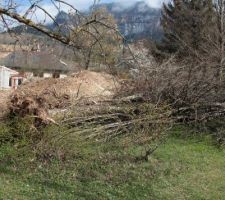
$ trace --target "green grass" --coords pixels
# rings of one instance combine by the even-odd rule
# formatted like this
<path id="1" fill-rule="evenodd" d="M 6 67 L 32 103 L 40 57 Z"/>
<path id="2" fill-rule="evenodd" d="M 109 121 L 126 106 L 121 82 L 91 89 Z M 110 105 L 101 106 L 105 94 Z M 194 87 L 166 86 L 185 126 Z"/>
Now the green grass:
<path id="1" fill-rule="evenodd" d="M 35 160 L 32 153 L 27 149 L 23 149 L 23 151 L 18 153 L 18 149 L 14 146 L 8 145 L 2 145 L 0 148 L 0 199 L 15 199 L 19 200 L 34 199 L 46 200 L 51 199 L 89 199 L 126 199 L 167 200 L 165 199 L 178 200 L 186 199 L 195 200 L 204 200 L 208 199 L 213 200 L 225 199 L 225 149 L 219 149 L 212 145 L 209 139 L 189 138 L 183 139 L 176 136 L 171 136 L 166 143 L 161 146 L 151 157 L 149 162 L 135 162 L 132 157 L 121 150 L 118 150 L 116 144 L 89 145 L 89 144 L 79 147 L 74 157 L 66 161 L 61 161 L 43 162 Z"/>

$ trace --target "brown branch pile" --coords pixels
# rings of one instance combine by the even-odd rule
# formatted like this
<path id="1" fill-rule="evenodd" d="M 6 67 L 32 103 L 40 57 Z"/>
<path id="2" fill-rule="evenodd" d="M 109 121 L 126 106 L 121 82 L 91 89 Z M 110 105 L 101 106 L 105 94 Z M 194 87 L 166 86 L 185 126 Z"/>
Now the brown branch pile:
<path id="1" fill-rule="evenodd" d="M 134 101 L 125 99 L 119 99 L 105 102 L 93 106 L 74 108 L 73 114 L 67 115 L 61 123 L 69 128 L 64 132 L 62 137 L 68 137 L 72 138 L 73 135 L 83 138 L 84 141 L 88 140 L 102 142 L 116 141 L 121 144 L 125 148 L 129 148 L 131 145 L 143 148 L 145 152 L 152 152 L 152 145 L 158 145 L 167 134 L 167 130 L 171 128 L 173 123 L 170 119 L 171 111 L 168 106 L 156 106 L 148 102 Z"/>
<path id="2" fill-rule="evenodd" d="M 35 118 L 34 122 L 35 127 L 37 127 L 37 128 L 43 125 L 46 125 L 50 123 L 55 123 L 55 121 L 48 117 L 48 111 L 46 103 L 46 100 L 43 98 L 38 96 L 28 97 L 22 96 L 24 97 L 19 96 L 16 94 L 11 97 L 11 100 L 9 108 L 10 112 L 10 116 L 19 117 L 23 118 L 27 116 L 30 116 Z"/>
<path id="3" fill-rule="evenodd" d="M 146 54 L 146 57 L 141 58 L 142 63 L 138 62 L 138 61 L 133 63 L 133 67 L 135 70 L 135 77 L 126 84 L 124 84 L 120 95 L 129 94 L 127 95 L 138 94 L 143 97 L 145 101 L 149 101 L 154 104 L 164 103 L 170 105 L 173 110 L 173 117 L 175 117 L 177 121 L 187 122 L 208 120 L 220 116 L 225 116 L 224 108 L 225 96 L 225 81 L 224 76 L 221 80 L 218 74 L 218 67 L 213 63 L 207 60 L 196 62 L 189 59 L 179 60 L 174 56 L 161 62 L 151 62 L 151 57 Z M 135 49 L 132 49 L 135 55 L 139 54 L 144 56 L 143 47 Z"/>
<path id="4" fill-rule="evenodd" d="M 37 115 L 40 111 L 41 113 L 44 112 L 46 110 L 45 107 L 44 99 L 43 99 L 39 97 L 32 98 L 30 97 L 24 97 L 22 98 L 16 94 L 17 95 L 12 96 L 11 100 L 11 104 L 10 108 L 11 114 L 15 114 L 20 116 L 23 117 L 27 115 L 27 114 L 32 115 Z"/>
<path id="5" fill-rule="evenodd" d="M 176 109 L 174 113 L 173 114 L 176 120 L 176 121 L 187 122 L 206 122 L 210 120 L 225 116 L 225 104 L 223 103 L 210 103 L 206 104 L 198 104 L 180 108 Z"/>

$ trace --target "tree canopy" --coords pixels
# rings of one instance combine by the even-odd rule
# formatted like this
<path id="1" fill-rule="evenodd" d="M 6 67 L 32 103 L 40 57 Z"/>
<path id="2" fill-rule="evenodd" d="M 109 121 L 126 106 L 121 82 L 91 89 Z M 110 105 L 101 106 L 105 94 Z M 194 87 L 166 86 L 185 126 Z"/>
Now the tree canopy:
<path id="1" fill-rule="evenodd" d="M 163 6 L 161 22 L 163 27 L 164 33 L 164 37 L 162 41 L 161 49 L 169 53 L 179 52 L 180 55 L 185 55 L 193 53 L 193 51 L 200 50 L 202 49 L 202 46 L 208 38 L 208 35 L 211 34 L 212 30 L 215 25 L 215 14 L 213 2 L 212 0 L 174 0 L 166 5 L 165 2 Z"/>

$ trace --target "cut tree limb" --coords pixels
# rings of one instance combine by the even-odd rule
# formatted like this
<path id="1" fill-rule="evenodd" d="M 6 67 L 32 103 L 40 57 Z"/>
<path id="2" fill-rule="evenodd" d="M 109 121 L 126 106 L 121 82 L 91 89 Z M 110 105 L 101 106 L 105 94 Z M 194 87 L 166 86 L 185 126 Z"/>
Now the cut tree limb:
<path id="1" fill-rule="evenodd" d="M 0 15 L 5 15 L 13 19 L 14 19 L 19 22 L 35 29 L 35 30 L 39 31 L 44 34 L 66 45 L 72 46 L 78 48 L 76 49 L 80 49 L 81 48 L 77 45 L 74 45 L 70 38 L 56 32 L 50 30 L 43 26 L 39 24 L 34 23 L 33 21 L 29 19 L 14 12 L 9 11 L 11 10 L 5 9 L 0 7 Z"/>

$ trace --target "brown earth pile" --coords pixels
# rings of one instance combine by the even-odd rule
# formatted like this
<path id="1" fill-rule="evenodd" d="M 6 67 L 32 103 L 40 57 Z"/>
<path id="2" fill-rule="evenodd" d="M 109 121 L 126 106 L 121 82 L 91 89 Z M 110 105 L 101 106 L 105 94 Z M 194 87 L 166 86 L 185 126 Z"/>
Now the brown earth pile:
<path id="1" fill-rule="evenodd" d="M 73 75 L 73 76 L 62 79 L 55 79 L 51 78 L 28 82 L 20 86 L 16 91 L 10 90 L 4 91 L 0 91 L 0 118 L 9 113 L 15 116 L 16 115 L 22 117 L 28 115 L 32 115 L 36 117 L 42 123 L 47 123 L 52 120 L 48 118 L 48 113 L 49 109 L 59 109 L 66 108 L 74 104 L 85 103 L 91 103 L 112 98 L 119 85 L 118 81 L 113 76 L 103 73 L 99 73 L 88 71 L 80 71 L 82 72 Z"/>
<path id="2" fill-rule="evenodd" d="M 53 121 L 48 116 L 48 109 L 59 109 L 66 108 L 74 103 L 78 104 L 82 102 L 88 103 L 95 102 L 112 98 L 115 92 L 119 85 L 113 76 L 103 73 L 99 73 L 88 71 L 80 71 L 82 72 L 73 75 L 73 76 L 62 79 L 52 79 L 54 78 L 44 79 L 32 82 L 28 82 L 20 87 L 11 95 L 9 111 L 10 110 L 11 115 L 23 117 L 27 115 L 35 116 L 38 120 L 38 124 L 42 123 L 46 124 Z"/>
<path id="3" fill-rule="evenodd" d="M 65 108 L 73 104 L 73 102 L 76 102 L 84 100 L 93 101 L 93 102 L 105 99 L 111 98 L 114 94 L 119 85 L 113 76 L 103 73 L 99 73 L 88 71 L 82 71 L 72 76 L 62 79 L 53 79 L 53 78 L 35 81 L 36 82 L 30 82 L 23 85 L 17 90 L 15 91 L 14 95 L 21 99 L 29 97 L 29 98 L 36 97 L 34 98 L 40 97 L 45 100 L 48 109 L 61 108 Z"/>

